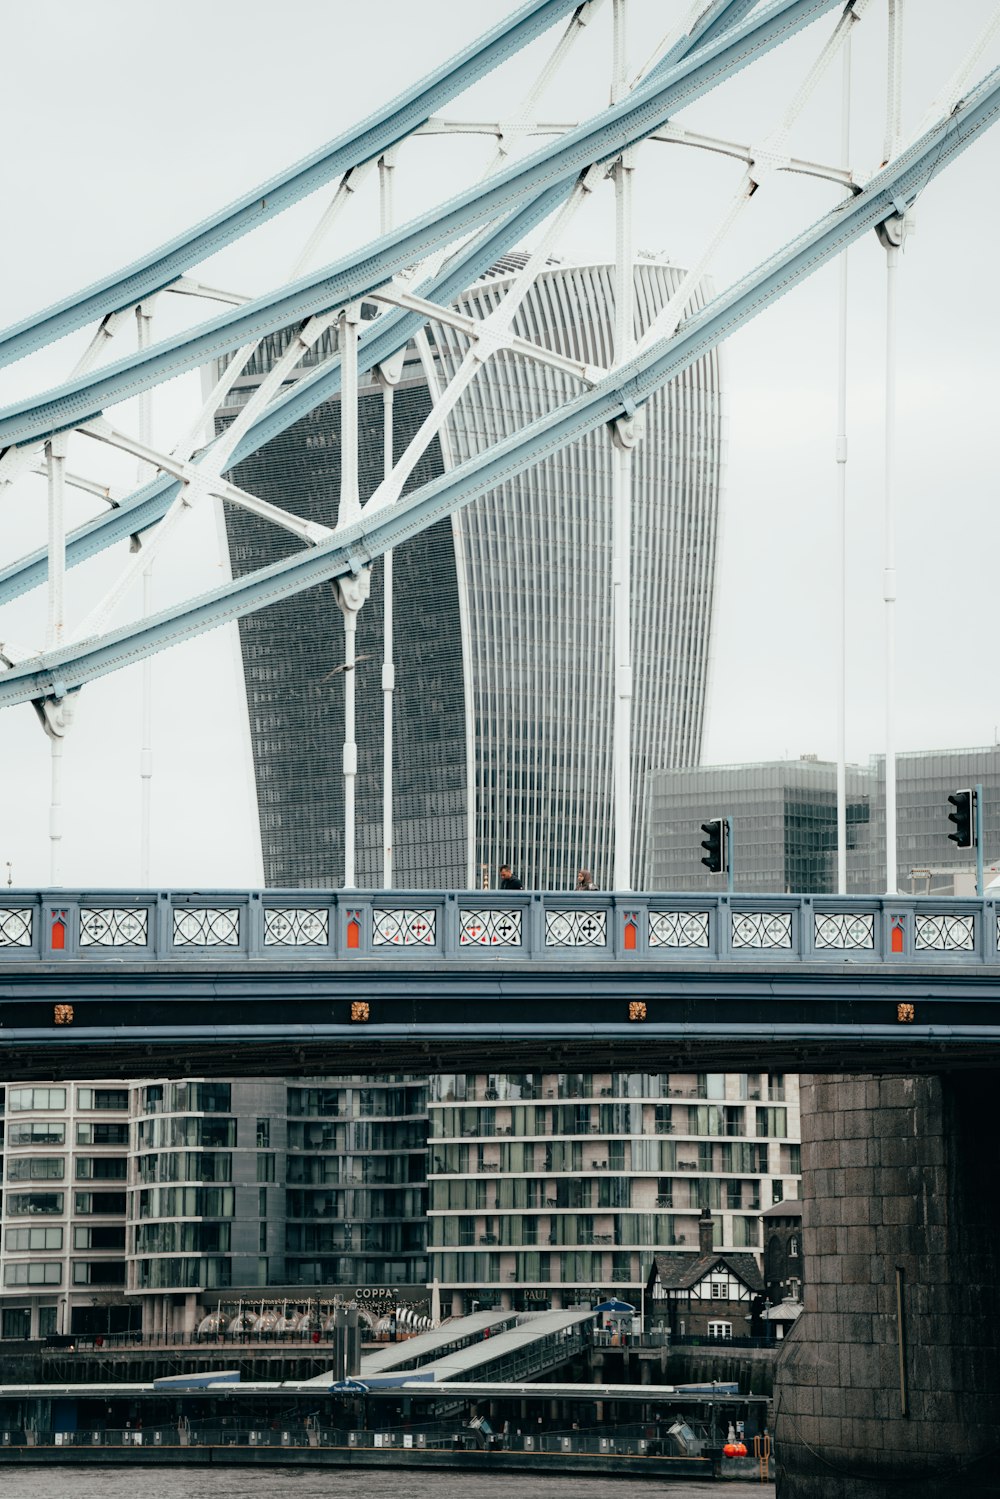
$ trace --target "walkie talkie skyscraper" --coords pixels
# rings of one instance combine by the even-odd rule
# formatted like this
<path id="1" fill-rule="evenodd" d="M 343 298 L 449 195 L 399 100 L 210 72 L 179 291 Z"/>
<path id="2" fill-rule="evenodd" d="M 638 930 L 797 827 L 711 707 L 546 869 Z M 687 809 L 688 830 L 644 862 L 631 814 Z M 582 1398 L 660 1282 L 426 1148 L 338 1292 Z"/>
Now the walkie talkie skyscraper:
<path id="1" fill-rule="evenodd" d="M 395 680 L 393 884 L 398 888 L 465 886 L 509 858 L 529 888 L 572 888 L 580 866 L 607 888 L 612 867 L 611 441 L 598 430 L 396 549 L 394 568 Z M 632 740 L 634 880 L 640 882 L 645 858 L 645 772 L 698 762 L 705 701 L 722 461 L 722 424 L 718 352 L 713 351 L 650 399 L 634 468 L 632 527 L 634 715 Z M 240 621 L 267 885 L 338 885 L 343 876 L 341 616 L 326 584 Z M 576 378 L 505 349 L 495 356 L 461 395 L 446 425 L 444 447 L 435 439 L 409 483 L 421 483 L 574 398 Z M 598 369 L 610 364 L 614 310 L 613 266 L 552 264 L 535 279 L 517 314 L 513 332 Z M 322 523 L 333 521 L 340 478 L 339 401 L 328 401 L 238 466 L 235 482 Z M 381 567 L 375 566 L 370 599 L 358 616 L 358 881 L 381 884 L 382 814 Z M 432 408 L 436 387 L 451 378 L 469 347 L 462 330 L 432 322 L 421 345 L 409 348 L 392 403 L 397 457 Z M 245 511 L 227 511 L 230 551 L 236 574 L 277 559 L 292 543 Z M 361 380 L 359 456 L 361 494 L 371 493 L 383 474 L 382 394 L 373 376 Z M 682 273 L 664 261 L 640 258 L 635 267 L 636 334 L 640 336 L 676 289 Z M 470 289 L 459 307 L 482 317 L 500 302 L 522 259 L 512 254 Z M 230 417 L 281 351 L 282 338 L 266 340 L 233 391 Z M 321 340 L 312 358 L 331 352 Z"/>

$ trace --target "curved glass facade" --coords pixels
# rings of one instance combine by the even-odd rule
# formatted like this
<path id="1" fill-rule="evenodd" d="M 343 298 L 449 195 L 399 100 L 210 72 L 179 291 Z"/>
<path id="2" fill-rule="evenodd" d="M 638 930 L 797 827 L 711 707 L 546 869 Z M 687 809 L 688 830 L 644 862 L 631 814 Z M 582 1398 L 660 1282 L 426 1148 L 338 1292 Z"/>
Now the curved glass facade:
<path id="1" fill-rule="evenodd" d="M 611 443 L 600 431 L 561 451 L 396 550 L 394 576 L 396 664 L 394 885 L 398 888 L 465 886 L 469 874 L 510 859 L 529 888 L 572 888 L 578 867 L 590 868 L 599 886 L 610 883 L 612 774 Z M 645 866 L 645 781 L 648 768 L 696 763 L 700 753 L 713 589 L 722 447 L 718 360 L 714 351 L 651 399 L 633 469 L 633 866 L 637 881 Z M 289 886 L 340 883 L 343 877 L 342 682 L 331 671 L 342 658 L 342 625 L 331 587 L 323 586 L 247 618 L 240 624 L 267 884 Z M 236 468 L 235 482 L 266 499 L 328 525 L 335 519 L 340 483 L 339 402 L 327 402 Z M 485 365 L 449 416 L 447 435 L 452 461 L 459 462 L 574 397 L 579 386 L 572 377 L 503 350 Z M 610 363 L 614 313 L 613 272 L 610 266 L 554 266 L 540 274 L 516 315 L 514 333 L 599 367 Z M 381 566 L 374 567 L 370 600 L 359 614 L 357 831 L 359 883 L 381 884 L 382 648 Z M 226 507 L 231 560 L 235 575 L 287 556 L 298 544 L 251 515 Z M 411 349 L 394 400 L 394 452 L 401 453 L 432 406 L 427 376 Z M 382 393 L 369 378 L 358 402 L 360 493 L 368 495 L 382 478 Z M 676 288 L 681 271 L 651 259 L 635 265 L 636 330 L 643 332 Z M 450 379 L 469 347 L 466 335 L 432 322 L 427 332 L 435 384 Z M 461 309 L 487 316 L 503 299 L 517 256 L 462 298 Z M 228 422 L 285 344 L 283 336 L 265 341 L 220 419 Z M 412 474 L 411 488 L 443 472 L 442 449 L 435 439 Z M 332 333 L 303 362 L 304 369 L 331 350 Z"/>
<path id="2" fill-rule="evenodd" d="M 287 1085 L 287 1190 L 285 1196 L 285 1272 L 288 1285 L 324 1286 L 354 1283 L 373 1285 L 426 1283 L 426 1205 L 427 1083 L 398 1075 Z"/>
<path id="3" fill-rule="evenodd" d="M 494 875 L 501 860 L 510 860 L 528 888 L 572 888 L 582 866 L 606 889 L 612 880 L 613 679 L 611 593 L 611 437 L 601 430 L 558 452 L 454 517 L 456 545 L 469 596 L 462 623 L 469 636 L 469 698 L 475 731 L 474 800 L 475 860 Z M 654 395 L 646 407 L 646 434 L 634 452 L 632 505 L 633 805 L 633 883 L 640 883 L 645 863 L 645 781 L 649 768 L 697 763 L 700 753 L 715 565 L 722 443 L 718 359 L 714 352 Z M 552 267 L 538 276 L 514 320 L 514 333 L 599 368 L 611 364 L 614 315 L 613 266 Z M 580 388 L 576 379 L 506 350 L 487 363 L 457 405 L 450 422 L 450 443 L 457 463 L 574 398 Z M 681 272 L 663 263 L 643 261 L 635 265 L 635 333 L 643 334 L 678 284 Z M 451 378 L 468 348 L 468 339 L 452 329 L 433 324 L 429 333 L 443 377 Z M 501 304 L 509 278 L 490 276 L 464 298 L 462 309 L 486 317 Z"/>

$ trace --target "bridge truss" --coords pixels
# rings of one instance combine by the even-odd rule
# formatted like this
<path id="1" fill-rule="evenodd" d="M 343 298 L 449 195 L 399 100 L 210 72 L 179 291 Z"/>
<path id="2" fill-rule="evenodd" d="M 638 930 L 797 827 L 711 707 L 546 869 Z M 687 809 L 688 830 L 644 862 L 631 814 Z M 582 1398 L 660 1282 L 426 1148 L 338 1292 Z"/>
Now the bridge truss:
<path id="1" fill-rule="evenodd" d="M 993 19 L 932 103 L 912 140 L 902 138 L 899 95 L 901 0 L 887 0 L 889 53 L 882 166 L 866 177 L 843 162 L 816 162 L 794 155 L 796 127 L 817 87 L 877 6 L 869 0 L 696 0 L 638 69 L 629 49 L 629 18 L 643 0 L 530 0 L 466 50 L 337 140 L 138 262 L 0 334 L 0 367 L 86 328 L 90 337 L 65 382 L 0 410 L 0 484 L 47 482 L 48 544 L 0 570 L 0 605 L 43 585 L 49 594 L 46 639 L 17 643 L 0 627 L 0 707 L 33 702 L 52 743 L 54 809 L 59 805 L 61 755 L 77 692 L 95 679 L 329 579 L 335 583 L 344 622 L 346 884 L 354 885 L 354 632 L 372 564 L 381 558 L 389 580 L 393 547 L 595 429 L 606 428 L 614 450 L 612 593 L 614 616 L 615 823 L 630 827 L 631 644 L 630 509 L 633 458 L 649 396 L 870 229 L 879 231 L 892 268 L 909 210 L 927 185 L 995 122 L 1000 106 L 1000 70 L 979 74 L 1000 22 Z M 639 153 L 670 148 L 725 154 L 742 163 L 742 175 L 711 236 L 667 305 L 637 343 L 633 324 L 633 209 Z M 573 219 L 609 183 L 616 238 L 614 347 L 605 368 L 584 364 L 511 332 L 514 316 L 551 253 L 572 241 Z M 499 351 L 555 369 L 579 386 L 575 399 L 426 484 L 403 489 L 434 437 L 446 438 L 449 412 Z M 218 499 L 246 509 L 295 537 L 302 547 L 290 558 L 152 612 L 151 568 L 194 510 Z M 227 479 L 234 466 L 332 395 L 340 397 L 344 456 L 336 522 L 328 528 L 268 503 Z M 810 58 L 763 140 L 747 145 L 687 129 L 676 117 L 806 31 Z M 720 251 L 779 174 L 829 183 L 830 210 L 699 308 L 696 296 Z M 194 273 L 205 259 L 313 195 L 320 204 L 317 222 L 289 275 L 277 268 L 271 291 L 255 296 L 203 284 Z M 393 455 L 391 394 L 403 352 L 433 318 L 466 340 L 465 358 L 404 453 Z M 421 137 L 472 132 L 491 142 L 484 173 L 414 220 L 395 223 L 392 185 L 405 156 L 419 170 Z M 579 124 L 545 118 L 546 89 L 561 69 L 572 69 L 582 35 L 607 26 L 610 104 Z M 502 121 L 445 116 L 470 87 L 548 33 L 549 57 Z M 226 362 L 199 412 L 169 446 L 151 441 L 150 399 L 157 386 L 214 361 Z M 369 496 L 358 490 L 358 373 L 375 369 L 385 391 L 386 457 L 383 480 Z M 130 539 L 134 545 L 108 590 L 78 619 L 67 615 L 66 571 Z M 222 403 L 264 339 L 291 328 L 295 335 L 226 430 L 203 441 Z M 455 310 L 454 300 L 503 255 L 526 242 L 531 248 L 496 310 L 481 319 Z M 368 174 L 378 174 L 378 223 L 353 251 L 335 251 Z M 111 449 L 138 461 L 152 477 L 127 494 L 95 475 L 92 454 Z M 393 673 L 390 619 L 383 673 L 386 734 L 386 887 L 391 886 L 391 740 Z M 183 332 L 155 338 L 154 305 L 169 294 L 195 310 Z M 95 496 L 95 515 L 75 531 L 66 530 L 68 488 Z M 630 886 L 628 836 L 615 842 L 615 888 Z M 333 352 L 302 373 L 302 360 L 331 329 Z M 108 361 L 121 330 L 135 323 L 135 351 Z M 61 828 L 54 817 L 52 879 L 58 884 Z M 199 322 L 206 300 L 224 309 Z"/>

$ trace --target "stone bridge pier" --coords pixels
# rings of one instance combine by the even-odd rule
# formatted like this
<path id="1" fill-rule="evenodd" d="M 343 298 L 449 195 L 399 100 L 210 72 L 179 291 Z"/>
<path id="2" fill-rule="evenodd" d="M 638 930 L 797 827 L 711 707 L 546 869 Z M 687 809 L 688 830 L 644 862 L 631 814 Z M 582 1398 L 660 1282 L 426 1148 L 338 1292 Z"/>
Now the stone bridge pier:
<path id="1" fill-rule="evenodd" d="M 781 1350 L 775 1376 L 777 1499 L 960 1499 L 1000 1494 L 1000 1150 L 1000 1073 L 983 1071 L 912 1077 L 802 1076 L 803 1241 L 807 1282 L 802 1316 Z"/>

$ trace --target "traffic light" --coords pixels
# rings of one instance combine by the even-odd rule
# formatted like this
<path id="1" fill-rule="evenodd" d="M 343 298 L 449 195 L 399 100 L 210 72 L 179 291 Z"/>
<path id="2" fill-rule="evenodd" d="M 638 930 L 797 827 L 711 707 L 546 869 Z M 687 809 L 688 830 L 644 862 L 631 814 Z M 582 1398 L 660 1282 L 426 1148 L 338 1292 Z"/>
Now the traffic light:
<path id="1" fill-rule="evenodd" d="M 726 842 L 727 818 L 715 818 L 701 825 L 701 830 L 708 835 L 700 844 L 706 852 L 701 861 L 712 873 L 722 872 L 728 868 Z"/>
<path id="2" fill-rule="evenodd" d="M 974 815 L 975 811 L 975 801 L 974 792 L 970 789 L 963 789 L 949 795 L 948 801 L 956 810 L 950 813 L 948 820 L 955 825 L 955 830 L 948 835 L 950 841 L 955 841 L 958 848 L 972 848 L 976 843 Z"/>

